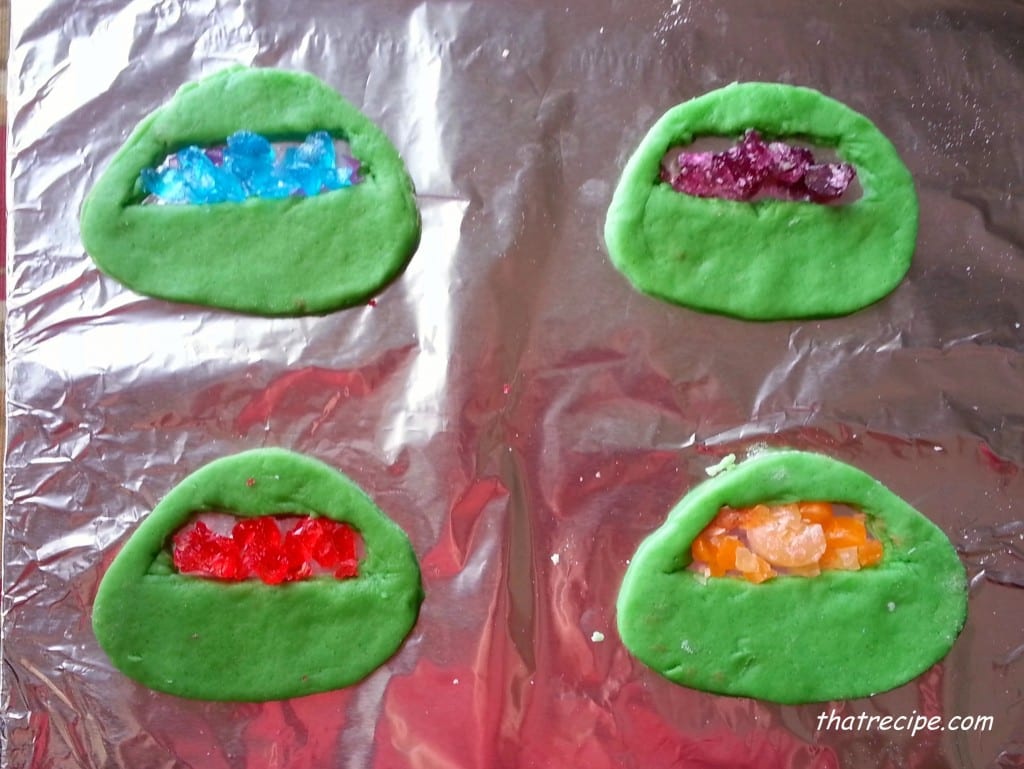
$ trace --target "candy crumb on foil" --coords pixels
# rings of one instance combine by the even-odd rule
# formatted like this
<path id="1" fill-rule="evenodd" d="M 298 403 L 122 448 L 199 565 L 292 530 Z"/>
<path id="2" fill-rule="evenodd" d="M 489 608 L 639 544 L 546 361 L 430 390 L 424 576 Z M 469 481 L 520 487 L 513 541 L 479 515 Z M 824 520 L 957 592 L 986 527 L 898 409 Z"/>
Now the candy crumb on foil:
<path id="1" fill-rule="evenodd" d="M 710 477 L 713 477 L 734 467 L 736 463 L 736 456 L 734 453 L 730 453 L 717 463 L 705 469 L 705 473 Z"/>

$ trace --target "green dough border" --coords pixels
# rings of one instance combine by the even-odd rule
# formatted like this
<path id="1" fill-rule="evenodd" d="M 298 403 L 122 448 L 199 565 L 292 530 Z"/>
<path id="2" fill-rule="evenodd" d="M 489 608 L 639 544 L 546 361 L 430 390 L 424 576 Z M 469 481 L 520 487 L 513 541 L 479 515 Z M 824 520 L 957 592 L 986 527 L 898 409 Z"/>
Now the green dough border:
<path id="1" fill-rule="evenodd" d="M 628 568 L 617 601 L 618 626 L 623 642 L 638 659 L 675 683 L 706 691 L 792 704 L 869 696 L 907 683 L 947 654 L 965 622 L 967 595 L 966 573 L 948 539 L 934 524 L 866 473 L 821 455 L 782 450 L 754 457 L 693 488 L 670 513 L 666 522 L 640 545 Z M 814 578 L 782 577 L 757 585 L 733 578 L 707 578 L 687 569 L 691 543 L 721 507 L 813 500 L 843 502 L 860 508 L 867 515 L 869 528 L 886 549 L 881 564 L 858 572 L 831 571 Z"/>
<path id="2" fill-rule="evenodd" d="M 280 449 L 260 449 L 217 460 L 187 477 L 166 496 L 131 536 L 102 579 L 93 609 L 93 628 L 101 646 L 118 669 L 152 689 L 194 699 L 230 701 L 259 701 L 284 699 L 348 686 L 366 677 L 396 652 L 416 621 L 423 594 L 418 563 L 406 535 L 348 477 L 316 460 Z M 199 511 L 228 511 L 243 517 L 302 512 L 346 522 L 358 529 L 366 549 L 356 578 L 343 580 L 324 577 L 272 586 L 256 580 L 231 583 L 176 574 L 163 553 L 169 536 Z"/>
<path id="3" fill-rule="evenodd" d="M 651 129 L 627 163 L 612 200 L 605 224 L 605 240 L 613 264 L 642 292 L 694 309 L 754 320 L 768 320 L 836 316 L 850 313 L 877 301 L 895 288 L 909 269 L 917 235 L 918 204 L 912 178 L 890 142 L 866 117 L 812 89 L 769 83 L 735 83 L 670 109 Z M 739 137 L 749 128 L 757 128 L 769 139 L 805 140 L 835 149 L 841 158 L 855 166 L 864 194 L 848 205 L 834 206 L 774 200 L 744 202 L 701 198 L 678 193 L 659 179 L 660 163 L 669 149 L 704 136 Z"/>
<path id="4" fill-rule="evenodd" d="M 384 134 L 351 104 L 312 75 L 272 69 L 232 68 L 181 87 L 172 100 L 139 124 L 88 195 L 81 210 L 81 237 L 86 250 L 102 270 L 139 293 L 159 298 L 265 316 L 319 315 L 366 301 L 399 274 L 417 248 L 421 224 L 411 181 L 397 151 Z M 274 140 L 297 140 L 318 129 L 348 142 L 351 152 L 362 164 L 362 182 L 351 187 L 306 198 L 197 205 L 139 205 L 144 195 L 138 181 L 141 169 L 158 165 L 170 154 L 187 145 L 212 146 L 239 129 L 254 130 Z"/>

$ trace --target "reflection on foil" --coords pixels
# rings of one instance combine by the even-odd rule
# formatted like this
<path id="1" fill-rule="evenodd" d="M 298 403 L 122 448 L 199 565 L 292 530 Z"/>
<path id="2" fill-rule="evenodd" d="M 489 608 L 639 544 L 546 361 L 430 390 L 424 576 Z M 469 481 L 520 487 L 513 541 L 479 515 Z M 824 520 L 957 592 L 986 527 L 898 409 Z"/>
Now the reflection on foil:
<path id="1" fill-rule="evenodd" d="M 280 375 L 242 407 L 235 419 L 235 427 L 244 435 L 252 426 L 267 424 L 273 419 L 280 420 L 305 415 L 311 406 L 320 406 L 320 417 L 309 426 L 312 434 L 321 421 L 328 418 L 341 401 L 367 396 L 391 376 L 414 353 L 411 347 L 389 351 L 374 361 L 358 369 L 334 370 L 313 366 L 290 370 Z"/>
<path id="2" fill-rule="evenodd" d="M 1003 524 L 970 527 L 962 532 L 956 546 L 966 564 L 975 569 L 975 573 L 994 583 L 1017 587 L 1024 587 L 1024 521 L 1012 521 Z"/>

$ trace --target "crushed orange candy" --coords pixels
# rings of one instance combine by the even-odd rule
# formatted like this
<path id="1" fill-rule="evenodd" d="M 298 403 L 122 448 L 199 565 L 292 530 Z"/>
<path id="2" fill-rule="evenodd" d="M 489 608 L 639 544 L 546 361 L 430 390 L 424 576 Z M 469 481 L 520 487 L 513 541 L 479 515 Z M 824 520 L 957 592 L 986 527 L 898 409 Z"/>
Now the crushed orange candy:
<path id="1" fill-rule="evenodd" d="M 858 557 L 862 567 L 872 566 L 880 562 L 884 554 L 884 550 L 881 542 L 877 540 L 869 540 L 865 543 L 858 546 Z"/>
<path id="2" fill-rule="evenodd" d="M 827 502 L 800 502 L 798 506 L 799 513 L 804 520 L 814 523 L 823 523 L 833 517 L 834 513 L 833 506 Z"/>
<path id="3" fill-rule="evenodd" d="M 829 545 L 834 548 L 845 547 L 857 547 L 867 541 L 866 527 L 863 519 L 853 516 L 845 516 L 841 517 L 834 517 L 823 524 L 824 535 Z"/>
<path id="4" fill-rule="evenodd" d="M 768 561 L 743 546 L 738 546 L 736 556 L 736 567 L 747 580 L 754 583 L 760 583 L 776 575 Z"/>
<path id="5" fill-rule="evenodd" d="M 760 583 L 779 575 L 813 577 L 825 570 L 857 570 L 879 564 L 884 554 L 883 543 L 869 534 L 864 513 L 838 514 L 832 502 L 808 501 L 788 504 L 760 504 L 745 508 L 724 507 L 692 543 L 691 554 L 695 567 L 708 576 L 717 577 L 727 576 L 740 577 L 754 583 Z"/>

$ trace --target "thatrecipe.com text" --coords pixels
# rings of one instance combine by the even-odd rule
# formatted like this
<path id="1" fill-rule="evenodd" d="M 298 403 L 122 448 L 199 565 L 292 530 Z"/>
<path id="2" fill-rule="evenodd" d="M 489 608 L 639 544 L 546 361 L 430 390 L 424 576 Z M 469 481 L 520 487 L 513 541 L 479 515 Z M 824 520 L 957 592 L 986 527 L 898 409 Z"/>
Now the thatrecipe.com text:
<path id="1" fill-rule="evenodd" d="M 912 736 L 924 731 L 991 731 L 994 726 L 994 717 L 977 715 L 953 716 L 947 719 L 937 715 L 929 716 L 912 711 L 910 715 L 870 715 L 864 713 L 844 715 L 833 710 L 819 713 L 817 720 L 818 731 L 887 731 L 908 732 Z"/>

